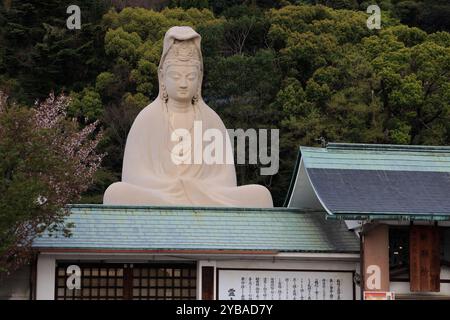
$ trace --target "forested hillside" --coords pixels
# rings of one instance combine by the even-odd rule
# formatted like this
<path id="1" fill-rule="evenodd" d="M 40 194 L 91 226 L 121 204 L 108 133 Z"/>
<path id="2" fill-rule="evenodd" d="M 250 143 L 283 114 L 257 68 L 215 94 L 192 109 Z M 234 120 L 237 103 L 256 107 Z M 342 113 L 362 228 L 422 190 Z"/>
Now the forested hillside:
<path id="1" fill-rule="evenodd" d="M 71 94 L 72 100 L 68 114 L 83 127 L 99 119 L 105 133 L 99 152 L 107 152 L 102 169 L 97 172 L 95 185 L 83 196 L 82 202 L 100 202 L 105 188 L 111 183 L 120 179 L 123 152 L 128 131 L 135 115 L 158 95 L 157 71 L 165 30 L 174 25 L 190 25 L 201 34 L 205 61 L 204 99 L 222 118 L 228 128 L 280 128 L 280 172 L 274 176 L 259 176 L 258 167 L 253 165 L 237 166 L 238 184 L 264 183 L 272 192 L 276 205 L 282 205 L 289 184 L 299 145 L 320 145 L 320 141 L 442 145 L 450 145 L 450 4 L 446 1 L 379 1 L 382 10 L 382 29 L 370 31 L 366 25 L 368 5 L 378 1 L 336 0 L 270 1 L 171 1 L 170 6 L 159 12 L 137 7 L 127 7 L 119 11 L 112 7 L 110 2 L 97 0 L 61 1 L 12 1 L 0 6 L 0 91 L 7 93 L 12 101 L 31 106 L 36 99 L 44 99 L 50 92 Z M 79 4 L 82 14 L 82 30 L 66 29 L 66 7 L 71 4 Z"/>

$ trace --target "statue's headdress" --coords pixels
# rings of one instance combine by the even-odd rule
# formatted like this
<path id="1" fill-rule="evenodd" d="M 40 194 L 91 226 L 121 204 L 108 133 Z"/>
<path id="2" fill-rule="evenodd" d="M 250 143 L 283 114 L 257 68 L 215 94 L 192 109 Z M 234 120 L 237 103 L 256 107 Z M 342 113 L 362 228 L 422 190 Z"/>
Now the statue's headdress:
<path id="1" fill-rule="evenodd" d="M 173 64 L 193 64 L 198 66 L 200 72 L 199 79 L 200 83 L 199 87 L 199 97 L 201 94 L 201 86 L 203 74 L 203 62 L 201 50 L 201 36 L 190 27 L 186 26 L 176 26 L 169 29 L 166 33 L 164 39 L 163 50 L 159 66 L 159 76 L 160 96 L 163 94 L 161 74 L 166 66 Z"/>
<path id="2" fill-rule="evenodd" d="M 170 48 L 167 53 L 163 62 L 163 67 L 172 64 L 192 64 L 200 66 L 201 63 L 200 54 L 197 49 L 193 40 L 189 39 L 190 40 L 175 40 Z"/>

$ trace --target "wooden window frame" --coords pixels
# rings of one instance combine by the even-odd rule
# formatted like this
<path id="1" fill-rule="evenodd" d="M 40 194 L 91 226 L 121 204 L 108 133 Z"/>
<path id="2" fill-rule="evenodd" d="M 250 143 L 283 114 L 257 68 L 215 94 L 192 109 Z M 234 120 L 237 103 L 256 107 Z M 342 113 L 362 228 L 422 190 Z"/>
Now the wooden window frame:
<path id="1" fill-rule="evenodd" d="M 113 263 L 72 262 L 62 261 L 56 263 L 55 274 L 55 300 L 119 300 L 123 299 L 146 300 L 195 300 L 197 293 L 197 268 L 196 263 Z M 66 270 L 69 265 L 75 265 L 79 266 L 82 272 L 81 281 L 81 289 L 68 289 L 66 285 L 68 276 Z M 106 290 L 104 295 L 100 295 L 101 290 Z M 93 279 L 97 279 L 95 287 L 93 285 Z M 106 270 L 106 274 L 102 275 L 102 270 Z M 110 290 L 115 290 L 110 295 Z M 87 282 L 88 288 L 84 287 Z"/>

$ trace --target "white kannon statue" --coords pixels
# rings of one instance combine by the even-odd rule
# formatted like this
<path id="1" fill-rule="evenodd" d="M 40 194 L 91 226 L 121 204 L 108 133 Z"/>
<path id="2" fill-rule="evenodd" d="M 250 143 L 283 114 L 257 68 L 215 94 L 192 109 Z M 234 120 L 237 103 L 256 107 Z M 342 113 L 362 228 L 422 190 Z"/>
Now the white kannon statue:
<path id="1" fill-rule="evenodd" d="M 104 204 L 127 205 L 221 206 L 244 207 L 273 207 L 271 194 L 266 188 L 260 185 L 237 186 L 235 168 L 233 162 L 224 164 L 200 162 L 185 163 L 173 160 L 178 158 L 182 159 L 187 155 L 192 156 L 193 149 L 198 148 L 199 135 L 210 129 L 223 134 L 226 138 L 223 142 L 223 155 L 232 150 L 225 126 L 220 118 L 202 99 L 201 92 L 203 73 L 203 63 L 200 43 L 202 37 L 190 27 L 171 27 L 165 35 L 162 55 L 158 69 L 159 85 L 159 95 L 153 102 L 142 110 L 134 121 L 127 139 L 123 163 L 122 180 L 109 186 L 104 195 Z M 182 129 L 190 134 L 192 148 L 178 149 L 174 147 L 188 136 L 175 134 Z M 194 131 L 194 123 L 201 123 L 201 132 Z"/>

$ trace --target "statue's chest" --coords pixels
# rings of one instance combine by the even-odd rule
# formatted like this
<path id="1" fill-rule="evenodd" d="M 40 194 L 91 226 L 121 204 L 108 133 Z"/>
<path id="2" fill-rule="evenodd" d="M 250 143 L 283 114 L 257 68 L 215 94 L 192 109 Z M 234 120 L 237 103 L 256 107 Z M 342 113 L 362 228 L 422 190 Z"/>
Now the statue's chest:
<path id="1" fill-rule="evenodd" d="M 165 174 L 176 177 L 194 177 L 199 171 L 201 169 L 203 148 L 202 149 L 201 137 L 197 138 L 194 133 L 186 129 L 184 130 L 176 131 L 168 133 L 168 141 L 163 149 L 164 157 L 165 161 L 162 163 Z"/>

